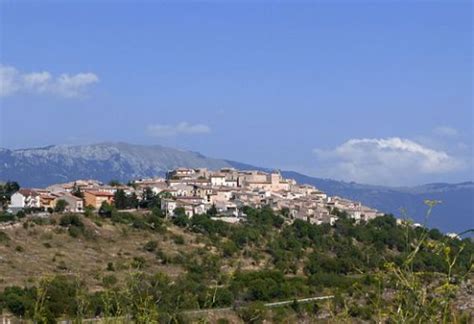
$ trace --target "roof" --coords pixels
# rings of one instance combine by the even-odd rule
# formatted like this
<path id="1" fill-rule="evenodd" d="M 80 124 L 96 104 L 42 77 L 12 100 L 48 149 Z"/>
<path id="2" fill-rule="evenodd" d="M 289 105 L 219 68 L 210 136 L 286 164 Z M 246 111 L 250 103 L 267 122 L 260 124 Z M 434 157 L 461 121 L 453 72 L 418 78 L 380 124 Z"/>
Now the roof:
<path id="1" fill-rule="evenodd" d="M 62 194 L 64 195 L 60 195 L 59 194 L 58 199 L 67 198 L 72 199 L 76 201 L 82 201 L 82 199 L 71 194 Z"/>
<path id="2" fill-rule="evenodd" d="M 100 191 L 96 190 L 92 191 L 89 190 L 84 192 L 95 196 L 102 196 L 113 197 L 114 195 L 113 193 L 105 191 Z"/>
<path id="3" fill-rule="evenodd" d="M 18 192 L 25 196 L 37 196 L 39 195 L 36 191 L 32 189 L 23 188 L 18 191 Z"/>

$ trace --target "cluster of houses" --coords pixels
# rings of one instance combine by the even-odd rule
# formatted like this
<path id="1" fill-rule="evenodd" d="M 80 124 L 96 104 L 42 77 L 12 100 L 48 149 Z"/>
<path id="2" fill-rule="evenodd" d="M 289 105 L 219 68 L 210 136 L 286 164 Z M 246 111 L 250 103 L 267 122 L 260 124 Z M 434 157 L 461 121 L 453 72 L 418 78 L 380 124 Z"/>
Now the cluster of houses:
<path id="1" fill-rule="evenodd" d="M 9 208 L 13 211 L 25 208 L 54 209 L 59 200 L 65 200 L 66 211 L 75 212 L 82 212 L 87 205 L 97 209 L 105 202 L 113 204 L 115 192 L 120 189 L 127 195 L 135 194 L 140 200 L 146 188 L 161 197 L 161 206 L 167 216 L 173 217 L 176 208 L 182 208 L 187 216 L 191 217 L 197 214 L 201 214 L 215 207 L 219 215 L 232 222 L 240 220 L 245 217 L 242 211 L 243 206 L 259 207 L 269 206 L 276 210 L 284 210 L 286 215 L 290 219 L 301 219 L 317 224 L 334 222 L 337 218 L 331 211 L 338 210 L 357 220 L 368 220 L 381 215 L 377 210 L 364 206 L 360 203 L 338 197 L 330 197 L 313 186 L 300 184 L 293 180 L 283 178 L 278 171 L 268 173 L 260 171 L 244 171 L 228 168 L 215 171 L 204 169 L 179 168 L 169 172 L 165 178 L 153 178 L 136 180 L 128 185 L 105 185 L 95 180 L 80 180 L 70 183 L 58 184 L 42 189 L 21 189 L 12 196 Z M 80 197 L 76 194 L 77 192 L 81 193 Z"/>

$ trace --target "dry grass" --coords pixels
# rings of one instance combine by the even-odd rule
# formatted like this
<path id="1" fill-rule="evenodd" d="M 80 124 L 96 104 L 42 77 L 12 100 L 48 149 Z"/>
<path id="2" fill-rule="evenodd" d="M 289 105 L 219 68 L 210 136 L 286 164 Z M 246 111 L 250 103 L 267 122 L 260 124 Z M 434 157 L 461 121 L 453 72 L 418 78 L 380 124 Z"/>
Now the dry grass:
<path id="1" fill-rule="evenodd" d="M 42 278 L 57 275 L 73 275 L 82 279 L 91 290 L 103 290 L 103 277 L 113 275 L 121 282 L 135 269 L 134 258 L 144 258 L 145 264 L 144 271 L 150 273 L 162 272 L 172 278 L 177 277 L 186 270 L 179 263 L 171 262 L 164 264 L 160 258 L 156 256 L 156 251 L 164 252 L 171 259 L 177 256 L 185 256 L 204 248 L 209 253 L 221 256 L 221 252 L 209 242 L 208 238 L 203 235 L 188 232 L 179 227 L 168 224 L 166 231 L 161 233 L 135 229 L 128 225 L 120 224 L 113 224 L 107 219 L 97 218 L 91 219 L 81 216 L 88 234 L 72 237 L 65 228 L 58 225 L 41 225 L 35 224 L 30 220 L 25 220 L 12 226 L 0 230 L 11 238 L 5 242 L 0 241 L 0 290 L 12 285 L 25 286 L 31 286 L 37 284 Z M 270 256 L 260 251 L 260 258 L 257 262 L 249 256 L 237 255 L 227 259 L 221 258 L 221 272 L 226 273 L 232 273 L 238 268 L 245 270 L 256 270 L 260 269 L 270 262 Z M 150 241 L 157 241 L 157 247 L 155 252 L 149 252 L 144 249 L 145 244 Z M 178 235 L 184 239 L 184 244 L 176 244 L 175 239 Z M 52 220 L 59 224 L 60 215 L 53 215 Z M 113 264 L 114 271 L 107 271 L 108 263 Z"/>
<path id="2" fill-rule="evenodd" d="M 114 274 L 120 281 L 133 267 L 134 257 L 142 257 L 145 261 L 145 270 L 151 273 L 161 271 L 172 277 L 179 275 L 184 270 L 178 265 L 165 265 L 152 253 L 146 251 L 142 248 L 147 242 L 152 240 L 158 243 L 157 249 L 161 249 L 169 255 L 175 255 L 184 250 L 182 245 L 176 245 L 171 237 L 176 234 L 184 237 L 186 249 L 188 253 L 202 245 L 195 244 L 192 236 L 175 227 L 163 234 L 140 230 L 134 230 L 130 226 L 102 221 L 103 225 L 99 227 L 89 219 L 83 218 L 87 230 L 93 237 L 86 238 L 82 235 L 75 238 L 69 235 L 67 230 L 57 225 L 38 225 L 28 222 L 28 228 L 24 228 L 23 223 L 11 228 L 1 230 L 11 239 L 6 242 L 0 243 L 0 289 L 12 285 L 29 286 L 38 282 L 41 277 L 59 274 L 66 274 L 75 275 L 86 281 L 87 285 L 93 289 L 101 289 L 102 276 Z M 109 262 L 114 265 L 115 271 L 106 271 Z M 53 216 L 57 221 L 60 216 Z"/>

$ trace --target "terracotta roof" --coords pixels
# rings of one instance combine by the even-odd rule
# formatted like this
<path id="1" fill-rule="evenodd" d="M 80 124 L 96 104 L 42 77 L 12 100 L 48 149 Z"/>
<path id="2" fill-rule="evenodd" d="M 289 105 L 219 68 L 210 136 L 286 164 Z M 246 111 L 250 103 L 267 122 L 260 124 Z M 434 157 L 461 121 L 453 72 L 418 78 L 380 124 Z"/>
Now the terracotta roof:
<path id="1" fill-rule="evenodd" d="M 87 193 L 91 194 L 95 196 L 104 196 L 113 197 L 114 195 L 115 194 L 105 191 L 100 191 L 94 190 L 96 191 L 85 191 L 85 193 Z"/>
<path id="2" fill-rule="evenodd" d="M 30 189 L 23 188 L 18 191 L 18 192 L 25 196 L 38 196 L 39 194 L 35 191 L 31 189 Z"/>

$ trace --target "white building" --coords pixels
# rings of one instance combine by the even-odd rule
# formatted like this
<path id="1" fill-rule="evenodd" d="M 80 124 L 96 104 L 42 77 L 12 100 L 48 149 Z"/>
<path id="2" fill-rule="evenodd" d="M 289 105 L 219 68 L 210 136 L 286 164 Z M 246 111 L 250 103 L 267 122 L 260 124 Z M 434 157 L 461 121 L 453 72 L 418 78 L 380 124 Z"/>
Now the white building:
<path id="1" fill-rule="evenodd" d="M 12 195 L 11 198 L 10 208 L 40 208 L 41 206 L 40 196 L 36 191 L 29 189 L 20 189 L 20 190 Z"/>

